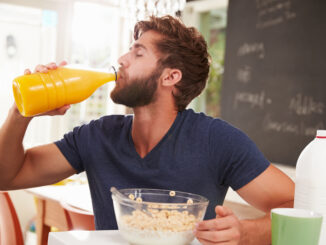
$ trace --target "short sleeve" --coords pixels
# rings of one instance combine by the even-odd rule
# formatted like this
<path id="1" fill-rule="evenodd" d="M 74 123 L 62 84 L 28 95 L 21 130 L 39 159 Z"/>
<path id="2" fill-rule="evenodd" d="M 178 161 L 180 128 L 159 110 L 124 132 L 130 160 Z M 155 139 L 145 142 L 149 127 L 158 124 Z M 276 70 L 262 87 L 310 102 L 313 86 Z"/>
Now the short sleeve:
<path id="1" fill-rule="evenodd" d="M 82 159 L 81 153 L 86 151 L 85 150 L 83 144 L 85 140 L 84 138 L 83 140 L 83 130 L 85 130 L 85 125 L 82 125 L 84 126 L 74 128 L 73 131 L 70 132 L 64 135 L 64 137 L 60 140 L 55 142 L 56 145 L 71 165 L 75 170 L 79 173 L 85 170 L 85 168 Z"/>
<path id="2" fill-rule="evenodd" d="M 216 125 L 211 125 L 210 140 L 210 155 L 211 161 L 216 166 L 219 183 L 226 186 L 230 186 L 233 190 L 237 190 L 250 182 L 258 176 L 264 171 L 265 171 L 270 164 L 269 162 L 251 139 L 243 132 L 229 124 L 219 119 L 219 122 L 215 122 Z"/>

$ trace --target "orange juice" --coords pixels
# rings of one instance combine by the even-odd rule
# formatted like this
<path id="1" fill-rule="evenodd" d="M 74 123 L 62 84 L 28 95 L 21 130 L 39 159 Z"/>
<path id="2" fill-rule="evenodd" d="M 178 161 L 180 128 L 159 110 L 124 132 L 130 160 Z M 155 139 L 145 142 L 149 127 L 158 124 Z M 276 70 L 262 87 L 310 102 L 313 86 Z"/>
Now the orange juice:
<path id="1" fill-rule="evenodd" d="M 32 116 L 49 111 L 50 111 L 65 105 L 79 103 L 87 98 L 100 86 L 110 81 L 115 81 L 117 78 L 117 73 L 111 73 L 88 70 L 75 69 L 63 67 L 61 67 L 54 70 L 51 70 L 47 73 L 36 73 L 17 77 L 13 81 L 13 92 L 16 104 L 21 114 L 26 117 Z"/>

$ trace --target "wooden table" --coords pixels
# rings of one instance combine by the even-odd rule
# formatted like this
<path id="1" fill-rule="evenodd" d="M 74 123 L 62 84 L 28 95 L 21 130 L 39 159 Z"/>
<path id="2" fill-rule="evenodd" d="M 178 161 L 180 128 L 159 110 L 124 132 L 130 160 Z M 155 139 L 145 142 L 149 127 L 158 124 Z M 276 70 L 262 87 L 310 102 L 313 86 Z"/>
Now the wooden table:
<path id="1" fill-rule="evenodd" d="M 57 232 L 50 232 L 49 241 L 48 245 L 105 245 L 129 245 L 129 243 L 121 236 L 117 230 L 102 230 L 100 231 L 79 231 Z M 201 245 L 196 238 L 190 245 Z"/>
<path id="2" fill-rule="evenodd" d="M 68 225 L 66 217 L 63 209 L 60 202 L 65 202 L 77 208 L 88 211 L 93 213 L 91 198 L 89 190 L 87 185 L 66 185 L 64 186 L 48 186 L 26 189 L 27 192 L 33 194 L 37 199 L 37 212 L 36 225 L 37 241 L 37 245 L 47 245 L 48 239 L 48 235 L 52 226 L 57 228 L 62 231 L 68 231 Z"/>

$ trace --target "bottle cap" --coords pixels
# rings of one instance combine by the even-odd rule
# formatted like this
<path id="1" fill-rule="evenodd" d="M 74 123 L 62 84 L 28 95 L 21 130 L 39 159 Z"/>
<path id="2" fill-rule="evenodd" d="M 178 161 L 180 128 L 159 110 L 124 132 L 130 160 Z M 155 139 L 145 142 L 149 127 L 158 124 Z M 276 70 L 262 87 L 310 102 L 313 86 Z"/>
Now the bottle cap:
<path id="1" fill-rule="evenodd" d="M 117 81 L 118 77 L 116 69 L 112 64 L 111 69 L 111 71 L 112 69 L 115 75 L 115 81 Z"/>
<path id="2" fill-rule="evenodd" d="M 325 138 L 326 140 L 326 130 L 317 130 L 317 133 L 316 138 Z"/>

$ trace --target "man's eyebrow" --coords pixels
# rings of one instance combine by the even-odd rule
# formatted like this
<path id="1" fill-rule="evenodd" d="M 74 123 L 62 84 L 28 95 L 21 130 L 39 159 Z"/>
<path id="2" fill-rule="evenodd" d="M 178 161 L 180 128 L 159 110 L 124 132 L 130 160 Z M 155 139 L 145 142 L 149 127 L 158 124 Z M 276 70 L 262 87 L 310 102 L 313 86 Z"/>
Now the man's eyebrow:
<path id="1" fill-rule="evenodd" d="M 137 49 L 137 48 L 141 48 L 147 50 L 147 48 L 142 44 L 136 43 L 131 47 L 129 49 L 130 51 L 133 47 Z"/>

